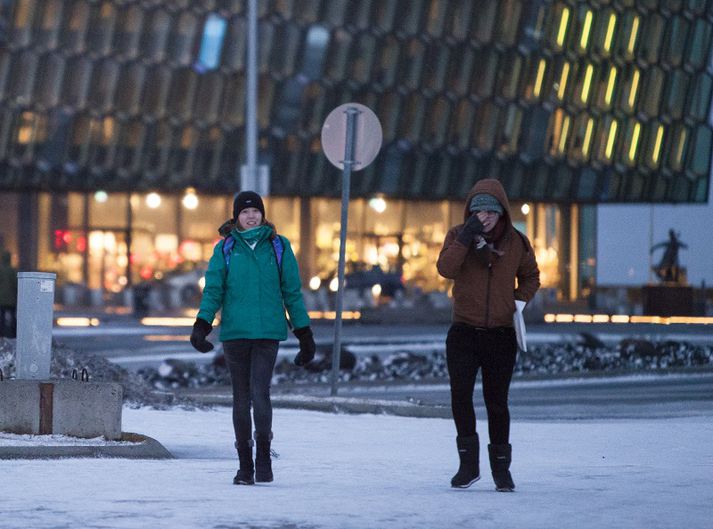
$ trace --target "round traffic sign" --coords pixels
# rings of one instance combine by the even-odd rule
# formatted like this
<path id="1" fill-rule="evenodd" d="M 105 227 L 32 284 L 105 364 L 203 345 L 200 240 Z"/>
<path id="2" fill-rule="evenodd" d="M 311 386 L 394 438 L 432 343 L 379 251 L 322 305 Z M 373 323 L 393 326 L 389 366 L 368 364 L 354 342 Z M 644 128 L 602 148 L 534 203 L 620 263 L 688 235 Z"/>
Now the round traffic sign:
<path id="1" fill-rule="evenodd" d="M 321 132 L 321 138 L 322 148 L 326 156 L 331 163 L 340 169 L 344 169 L 344 163 L 346 150 L 347 130 L 347 120 L 350 113 L 355 116 L 354 141 L 352 156 L 353 162 L 350 166 L 354 172 L 366 167 L 374 160 L 380 149 L 382 141 L 382 129 L 378 118 L 370 108 L 358 103 L 346 103 L 333 109 L 325 120 Z"/>

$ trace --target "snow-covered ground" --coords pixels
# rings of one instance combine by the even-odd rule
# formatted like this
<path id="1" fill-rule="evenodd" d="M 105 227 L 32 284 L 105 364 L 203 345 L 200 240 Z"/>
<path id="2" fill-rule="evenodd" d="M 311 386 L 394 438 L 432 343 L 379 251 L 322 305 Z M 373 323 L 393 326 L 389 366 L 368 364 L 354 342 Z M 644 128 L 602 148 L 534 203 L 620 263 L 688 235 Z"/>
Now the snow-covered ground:
<path id="1" fill-rule="evenodd" d="M 112 459 L 20 460 L 0 461 L 0 526 L 4 529 L 73 528 L 291 528 L 498 528 L 690 528 L 713 528 L 713 410 L 710 416 L 649 420 L 552 422 L 514 422 L 512 426 L 513 474 L 518 490 L 513 493 L 495 493 L 486 460 L 481 466 L 483 478 L 468 490 L 451 490 L 448 480 L 458 467 L 452 420 L 420 419 L 380 415 L 351 415 L 275 409 L 273 446 L 281 455 L 274 463 L 275 483 L 251 486 L 232 486 L 236 463 L 232 440 L 231 411 L 225 408 L 207 411 L 124 409 L 123 430 L 146 434 L 158 440 L 176 456 L 175 460 L 147 461 Z M 484 421 L 478 424 L 482 436 L 487 430 Z M 480 458 L 487 457 L 487 448 L 483 445 Z"/>

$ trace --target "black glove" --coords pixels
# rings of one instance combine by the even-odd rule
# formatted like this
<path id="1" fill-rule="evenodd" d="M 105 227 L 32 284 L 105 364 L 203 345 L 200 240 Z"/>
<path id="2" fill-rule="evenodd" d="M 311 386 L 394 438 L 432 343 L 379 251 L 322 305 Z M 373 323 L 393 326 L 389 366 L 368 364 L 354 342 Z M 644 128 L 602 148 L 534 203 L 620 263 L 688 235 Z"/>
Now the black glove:
<path id="1" fill-rule="evenodd" d="M 212 325 L 200 318 L 197 318 L 194 324 L 190 338 L 191 345 L 197 350 L 202 353 L 206 353 L 212 350 L 214 347 L 212 343 L 206 340 L 207 335 L 212 331 Z"/>
<path id="2" fill-rule="evenodd" d="M 456 239 L 465 246 L 469 246 L 472 242 L 476 235 L 483 233 L 484 226 L 475 213 L 473 213 L 465 223 L 462 229 Z"/>
<path id="3" fill-rule="evenodd" d="M 294 330 L 295 335 L 299 341 L 300 350 L 293 360 L 296 366 L 305 366 L 314 359 L 316 348 L 311 328 L 309 326 Z"/>

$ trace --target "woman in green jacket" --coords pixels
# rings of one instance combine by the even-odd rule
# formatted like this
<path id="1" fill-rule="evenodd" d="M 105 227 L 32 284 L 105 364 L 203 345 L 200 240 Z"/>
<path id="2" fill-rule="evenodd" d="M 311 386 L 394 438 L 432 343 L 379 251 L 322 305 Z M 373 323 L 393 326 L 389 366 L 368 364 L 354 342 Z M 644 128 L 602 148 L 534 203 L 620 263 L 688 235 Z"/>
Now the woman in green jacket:
<path id="1" fill-rule="evenodd" d="M 233 392 L 233 420 L 240 467 L 233 481 L 236 485 L 273 481 L 270 454 L 272 435 L 272 407 L 270 397 L 270 383 L 280 341 L 287 339 L 288 322 L 285 316 L 285 308 L 301 348 L 294 361 L 299 367 L 308 364 L 315 355 L 315 346 L 308 315 L 303 302 L 297 261 L 288 240 L 277 234 L 273 225 L 266 220 L 262 198 L 253 191 L 242 191 L 234 200 L 232 221 L 228 226 L 229 234 L 216 245 L 205 275 L 205 283 L 200 308 L 189 341 L 200 352 L 212 351 L 213 345 L 205 339 L 211 331 L 216 312 L 222 308 L 220 338 L 231 377 Z M 251 407 L 255 426 L 255 460 L 253 464 Z"/>

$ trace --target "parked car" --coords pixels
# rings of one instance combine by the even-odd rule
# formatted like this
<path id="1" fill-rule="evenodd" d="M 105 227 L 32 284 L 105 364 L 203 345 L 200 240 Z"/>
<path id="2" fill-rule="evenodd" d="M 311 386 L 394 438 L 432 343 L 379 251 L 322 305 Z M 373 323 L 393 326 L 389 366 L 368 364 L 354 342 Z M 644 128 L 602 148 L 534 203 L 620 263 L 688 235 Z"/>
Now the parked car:
<path id="1" fill-rule="evenodd" d="M 378 285 L 381 287 L 381 296 L 392 297 L 399 291 L 405 288 L 403 279 L 400 273 L 396 271 L 385 271 L 378 265 L 370 265 L 363 263 L 349 263 L 348 267 L 345 273 L 345 289 L 356 290 L 361 294 L 371 290 L 373 286 Z M 337 275 L 335 271 L 328 279 L 328 283 L 334 280 Z"/>
<path id="2" fill-rule="evenodd" d="M 207 267 L 206 263 L 200 263 L 196 265 L 185 266 L 165 273 L 159 282 L 163 289 L 169 293 L 170 298 L 178 300 L 182 304 L 196 304 L 200 299 L 204 283 L 204 277 Z"/>

